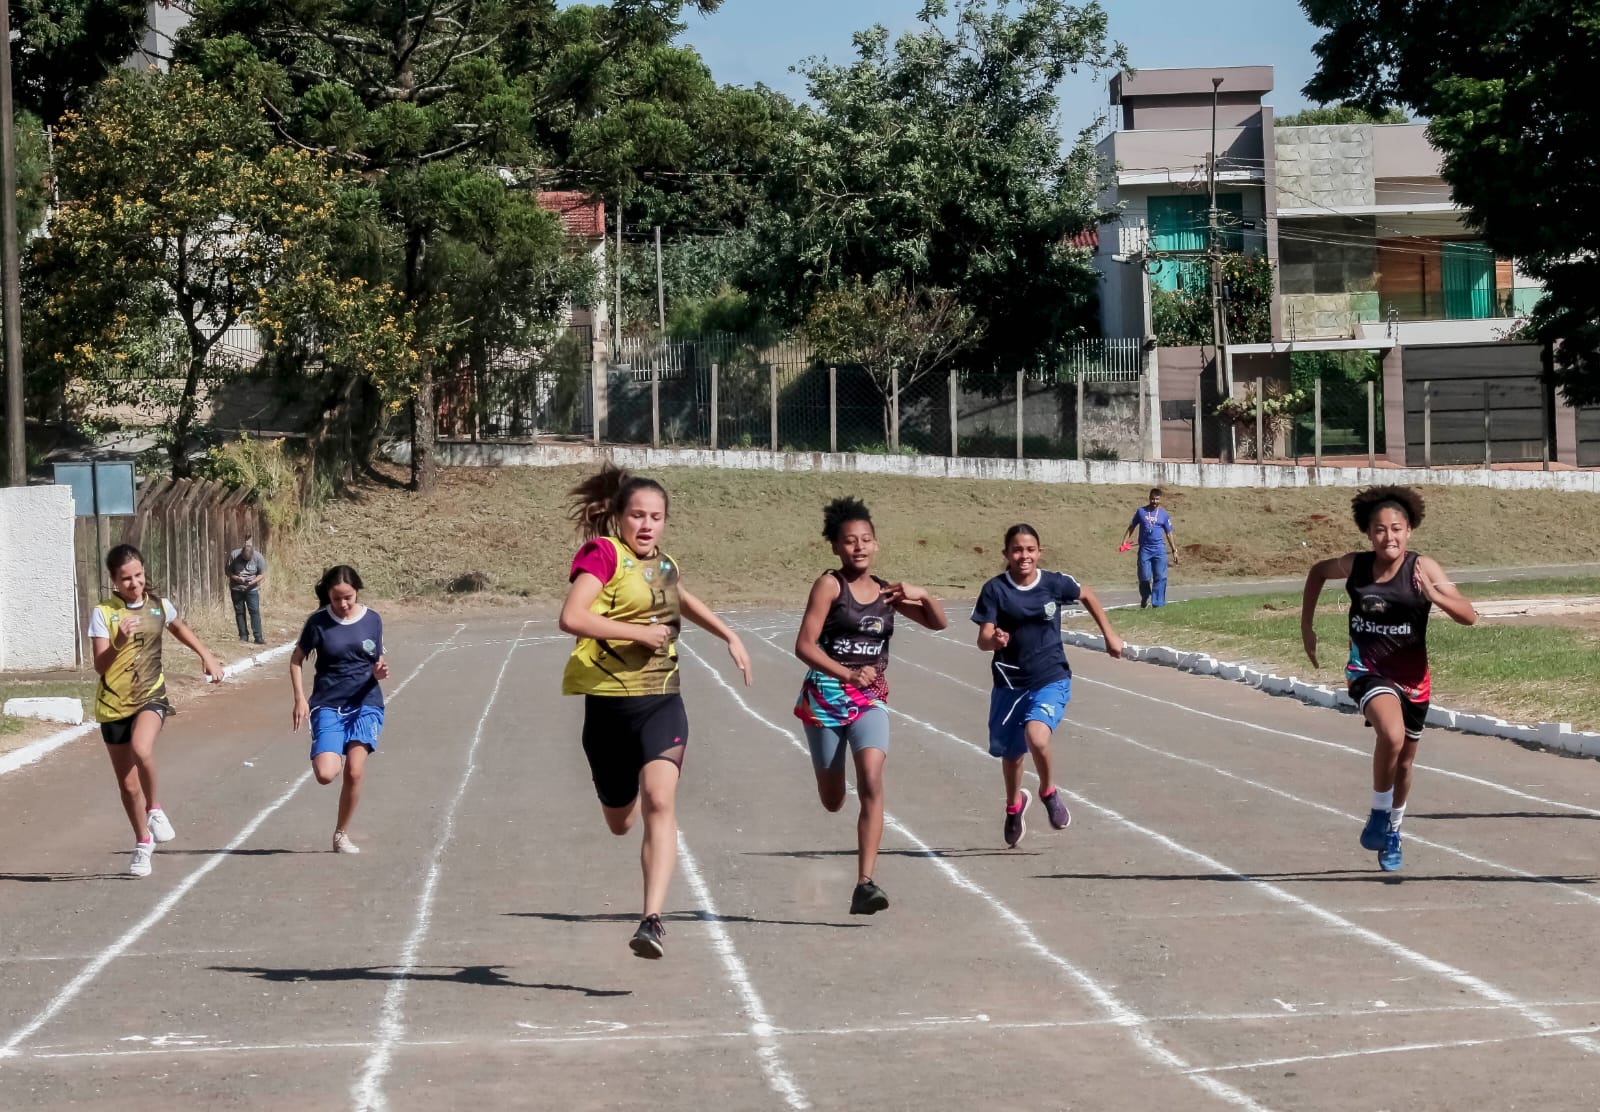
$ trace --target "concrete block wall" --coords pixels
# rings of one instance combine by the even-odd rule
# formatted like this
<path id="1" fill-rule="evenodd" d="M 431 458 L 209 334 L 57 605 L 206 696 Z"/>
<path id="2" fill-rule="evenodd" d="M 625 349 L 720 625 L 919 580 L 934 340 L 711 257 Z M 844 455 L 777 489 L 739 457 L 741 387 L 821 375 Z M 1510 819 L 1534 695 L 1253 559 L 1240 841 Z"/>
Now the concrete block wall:
<path id="1" fill-rule="evenodd" d="M 64 486 L 40 486 L 0 488 L 0 671 L 33 670 L 75 667 L 78 646 L 74 548 L 74 505 L 70 489 Z"/>
<path id="2" fill-rule="evenodd" d="M 1374 134 L 1373 124 L 1276 127 L 1274 131 L 1274 149 L 1280 209 L 1347 206 L 1369 206 L 1375 204 Z"/>

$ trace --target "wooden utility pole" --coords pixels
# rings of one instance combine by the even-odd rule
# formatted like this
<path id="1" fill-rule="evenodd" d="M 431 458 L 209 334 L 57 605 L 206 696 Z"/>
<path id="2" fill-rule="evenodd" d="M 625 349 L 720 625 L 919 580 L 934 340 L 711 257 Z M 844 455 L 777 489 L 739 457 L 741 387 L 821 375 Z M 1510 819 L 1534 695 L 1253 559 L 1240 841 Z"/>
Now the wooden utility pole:
<path id="1" fill-rule="evenodd" d="M 21 347 L 19 260 L 17 236 L 16 185 L 13 127 L 13 108 L 9 4 L 0 4 L 0 327 L 3 331 L 6 390 L 7 479 L 10 485 L 19 486 L 27 483 L 26 468 L 23 373 Z"/>

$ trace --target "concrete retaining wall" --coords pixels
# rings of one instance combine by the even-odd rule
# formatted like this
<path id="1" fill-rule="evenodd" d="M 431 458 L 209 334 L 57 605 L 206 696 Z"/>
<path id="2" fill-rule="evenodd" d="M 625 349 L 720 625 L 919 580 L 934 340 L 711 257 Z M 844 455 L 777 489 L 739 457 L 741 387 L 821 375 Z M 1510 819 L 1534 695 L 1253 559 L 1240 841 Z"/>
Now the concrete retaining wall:
<path id="1" fill-rule="evenodd" d="M 31 670 L 75 667 L 77 648 L 77 614 L 74 575 L 74 502 L 68 486 L 0 487 L 0 671 Z"/>
<path id="2" fill-rule="evenodd" d="M 605 460 L 638 471 L 685 466 L 745 470 L 886 474 L 936 478 L 973 478 L 1053 483 L 1220 488 L 1362 487 L 1376 483 L 1479 487 L 1501 490 L 1547 490 L 1600 493 L 1600 471 L 1511 471 L 1341 468 L 1275 465 L 1116 461 L 1036 460 L 802 452 L 779 453 L 757 450 L 657 449 L 635 447 L 562 444 L 440 442 L 439 457 L 445 466 L 597 466 Z M 402 465 L 410 460 L 409 444 L 399 443 L 391 446 L 389 457 Z"/>

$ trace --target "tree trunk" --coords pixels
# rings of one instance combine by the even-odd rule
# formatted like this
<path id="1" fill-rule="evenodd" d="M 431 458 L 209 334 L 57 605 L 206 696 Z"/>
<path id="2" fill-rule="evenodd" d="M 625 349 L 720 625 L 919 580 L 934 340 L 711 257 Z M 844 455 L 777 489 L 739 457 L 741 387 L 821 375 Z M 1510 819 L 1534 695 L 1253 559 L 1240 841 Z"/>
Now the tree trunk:
<path id="1" fill-rule="evenodd" d="M 197 397 L 199 377 L 204 366 L 206 350 L 191 346 L 191 350 L 199 353 L 191 356 L 182 397 L 171 430 L 172 438 L 168 448 L 172 477 L 177 480 L 192 477 L 192 468 L 186 450 L 187 440 L 194 424 L 198 408 Z"/>
<path id="2" fill-rule="evenodd" d="M 412 403 L 412 434 L 411 485 L 413 490 L 422 493 L 430 492 L 436 486 L 438 469 L 434 377 L 432 367 L 425 367 L 420 371 L 415 397 Z"/>

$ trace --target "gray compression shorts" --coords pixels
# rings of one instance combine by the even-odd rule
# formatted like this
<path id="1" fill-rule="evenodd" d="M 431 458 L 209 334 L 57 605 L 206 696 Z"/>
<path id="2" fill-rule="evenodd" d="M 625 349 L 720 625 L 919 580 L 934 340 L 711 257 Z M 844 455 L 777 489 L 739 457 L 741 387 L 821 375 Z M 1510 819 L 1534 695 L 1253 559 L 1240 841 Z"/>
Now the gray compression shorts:
<path id="1" fill-rule="evenodd" d="M 849 724 L 837 727 L 828 727 L 805 724 L 804 728 L 815 769 L 819 772 L 826 770 L 842 770 L 846 743 L 852 753 L 868 748 L 877 749 L 887 754 L 889 745 L 889 721 L 887 710 L 881 706 L 871 706 Z"/>

